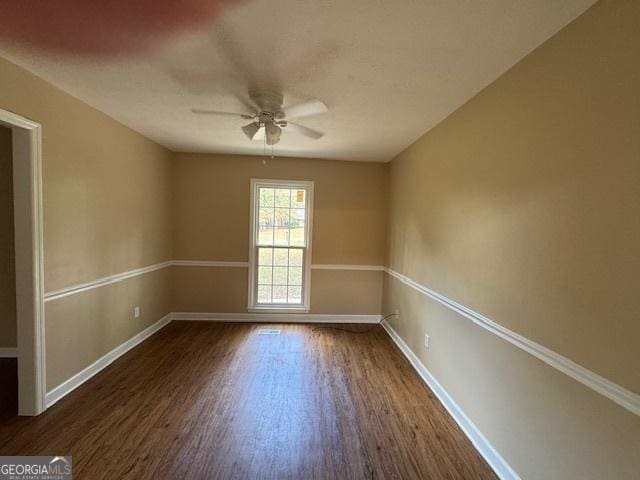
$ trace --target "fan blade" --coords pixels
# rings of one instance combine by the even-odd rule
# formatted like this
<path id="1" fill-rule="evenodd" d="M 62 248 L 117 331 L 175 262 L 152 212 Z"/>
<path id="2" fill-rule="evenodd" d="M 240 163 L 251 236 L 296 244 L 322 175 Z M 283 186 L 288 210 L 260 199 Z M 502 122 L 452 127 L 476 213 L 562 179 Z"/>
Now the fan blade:
<path id="1" fill-rule="evenodd" d="M 230 75 L 212 71 L 200 72 L 187 70 L 183 70 L 173 67 L 166 68 L 166 70 L 170 76 L 188 92 L 197 96 L 219 94 L 220 90 L 223 89 L 233 95 L 244 108 L 247 113 L 257 114 L 258 110 L 256 106 L 246 95 L 246 88 L 243 84 L 243 80 L 236 75 Z"/>
<path id="2" fill-rule="evenodd" d="M 286 128 L 299 133 L 315 140 L 322 138 L 324 135 L 324 133 L 320 132 L 304 126 L 291 122 L 287 122 L 287 126 Z"/>
<path id="3" fill-rule="evenodd" d="M 256 116 L 248 113 L 238 113 L 218 111 L 213 110 L 197 109 L 191 109 L 191 112 L 196 114 L 207 115 L 231 116 L 236 116 L 247 119 L 251 119 Z"/>
<path id="4" fill-rule="evenodd" d="M 233 94 L 236 99 L 245 107 L 248 112 L 251 112 L 252 116 L 254 117 L 259 114 L 260 110 L 258 106 L 251 100 L 246 96 L 246 92 L 241 94 L 237 92 L 233 93 Z"/>
<path id="5" fill-rule="evenodd" d="M 260 129 L 261 128 L 259 123 L 257 122 L 253 122 L 251 123 L 246 125 L 241 128 L 247 137 L 251 140 L 256 136 L 256 134 Z"/>
<path id="6" fill-rule="evenodd" d="M 328 110 L 327 106 L 319 100 L 313 99 L 305 102 L 288 107 L 284 108 L 283 111 L 285 118 L 297 118 L 319 114 L 327 112 Z"/>

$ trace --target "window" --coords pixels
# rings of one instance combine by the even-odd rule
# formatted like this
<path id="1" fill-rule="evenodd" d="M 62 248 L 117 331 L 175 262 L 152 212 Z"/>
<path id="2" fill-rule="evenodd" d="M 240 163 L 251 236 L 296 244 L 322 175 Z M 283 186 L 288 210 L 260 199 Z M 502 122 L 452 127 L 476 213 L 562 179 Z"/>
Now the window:
<path id="1" fill-rule="evenodd" d="M 297 181 L 262 180 L 251 179 L 251 224 L 249 278 L 249 310 L 309 310 L 311 240 L 313 193 L 313 182 Z"/>

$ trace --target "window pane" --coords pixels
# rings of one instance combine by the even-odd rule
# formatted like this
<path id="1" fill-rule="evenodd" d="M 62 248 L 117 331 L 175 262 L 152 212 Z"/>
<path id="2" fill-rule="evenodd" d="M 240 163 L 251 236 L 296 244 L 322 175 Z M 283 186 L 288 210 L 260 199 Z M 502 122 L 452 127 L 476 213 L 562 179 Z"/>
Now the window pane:
<path id="1" fill-rule="evenodd" d="M 283 266 L 287 266 L 288 264 L 289 249 L 285 248 L 278 248 L 274 249 L 274 265 Z"/>
<path id="2" fill-rule="evenodd" d="M 260 194 L 260 201 L 259 205 L 264 206 L 273 207 L 274 205 L 275 193 L 273 188 L 262 188 L 261 186 L 259 196 Z"/>
<path id="3" fill-rule="evenodd" d="M 282 228 L 276 228 L 274 234 L 274 244 L 277 245 L 289 245 L 289 229 L 286 227 Z"/>
<path id="4" fill-rule="evenodd" d="M 274 214 L 274 210 L 269 208 L 259 208 L 259 220 L 258 243 L 264 245 L 273 245 L 273 236 Z"/>
<path id="5" fill-rule="evenodd" d="M 273 223 L 276 228 L 284 227 L 288 227 L 290 222 L 290 210 L 285 208 L 274 208 L 274 218 Z"/>
<path id="6" fill-rule="evenodd" d="M 287 303 L 287 286 L 274 286 L 273 289 L 273 303 Z"/>
<path id="7" fill-rule="evenodd" d="M 258 251 L 258 264 L 261 265 L 272 265 L 273 263 L 273 249 L 271 248 L 259 248 Z"/>
<path id="8" fill-rule="evenodd" d="M 288 303 L 297 304 L 301 304 L 302 302 L 302 289 L 301 287 L 293 286 L 289 286 L 288 289 Z"/>
<path id="9" fill-rule="evenodd" d="M 290 189 L 275 189 L 275 206 L 277 207 L 290 208 Z"/>
<path id="10" fill-rule="evenodd" d="M 261 266 L 258 269 L 258 284 L 263 285 L 271 285 L 272 283 L 272 267 L 268 266 L 267 267 Z"/>
<path id="11" fill-rule="evenodd" d="M 289 268 L 288 277 L 288 285 L 292 285 L 296 286 L 298 285 L 302 285 L 302 268 L 300 267 L 291 267 Z"/>
<path id="12" fill-rule="evenodd" d="M 305 228 L 304 224 L 305 218 L 305 213 L 304 209 L 291 209 L 290 228 L 290 245 L 301 246 L 305 246 Z"/>
<path id="13" fill-rule="evenodd" d="M 300 225 L 294 228 L 292 227 L 290 231 L 290 246 L 305 246 L 305 236 L 304 225 Z"/>
<path id="14" fill-rule="evenodd" d="M 287 267 L 273 267 L 273 285 L 287 285 L 288 276 L 287 275 Z"/>
<path id="15" fill-rule="evenodd" d="M 293 189 L 295 190 L 291 190 L 291 208 L 304 208 L 305 206 L 305 193 L 307 193 L 303 190 L 297 190 Z"/>
<path id="16" fill-rule="evenodd" d="M 274 244 L 279 245 L 289 245 L 289 209 L 276 208 L 275 211 L 274 224 L 275 228 L 274 235 Z"/>
<path id="17" fill-rule="evenodd" d="M 290 249 L 289 252 L 289 265 L 292 266 L 302 266 L 303 262 L 303 253 L 302 249 Z"/>
<path id="18" fill-rule="evenodd" d="M 272 291 L 272 287 L 271 286 L 263 285 L 259 285 L 258 288 L 258 292 L 257 299 L 258 303 L 271 303 L 272 300 L 271 295 Z"/>
<path id="19" fill-rule="evenodd" d="M 291 222 L 292 226 L 295 225 L 300 224 L 304 224 L 305 218 L 305 210 L 303 209 L 291 209 Z"/>

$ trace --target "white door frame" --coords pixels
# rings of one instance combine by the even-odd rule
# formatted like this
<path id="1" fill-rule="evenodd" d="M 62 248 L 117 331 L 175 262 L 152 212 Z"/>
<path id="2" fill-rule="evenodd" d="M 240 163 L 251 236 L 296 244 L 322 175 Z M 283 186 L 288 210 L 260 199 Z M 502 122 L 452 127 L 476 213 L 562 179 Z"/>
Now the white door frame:
<path id="1" fill-rule="evenodd" d="M 31 416 L 40 414 L 45 410 L 46 380 L 45 354 L 43 233 L 41 125 L 37 123 L 5 110 L 0 109 L 0 124 L 12 129 L 15 244 L 17 330 L 19 405 L 19 415 Z"/>

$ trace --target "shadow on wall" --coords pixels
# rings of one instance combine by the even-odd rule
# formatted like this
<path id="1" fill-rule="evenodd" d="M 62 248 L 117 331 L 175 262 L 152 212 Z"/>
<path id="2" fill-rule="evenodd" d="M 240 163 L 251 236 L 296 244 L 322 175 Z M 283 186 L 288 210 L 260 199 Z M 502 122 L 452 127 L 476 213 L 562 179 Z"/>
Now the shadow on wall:
<path id="1" fill-rule="evenodd" d="M 17 329 L 15 275 L 14 230 L 13 196 L 12 139 L 11 129 L 0 125 L 0 348 L 17 348 Z"/>

